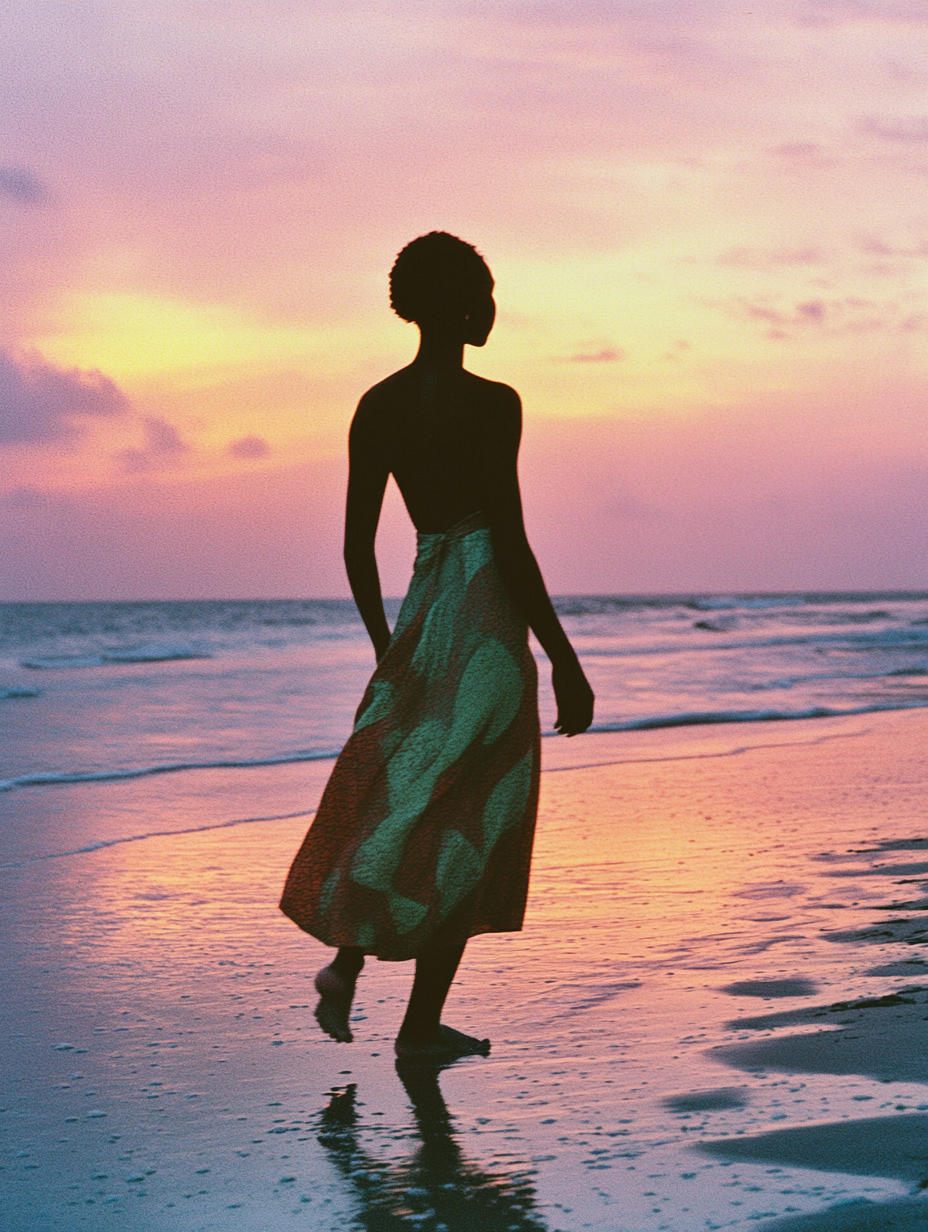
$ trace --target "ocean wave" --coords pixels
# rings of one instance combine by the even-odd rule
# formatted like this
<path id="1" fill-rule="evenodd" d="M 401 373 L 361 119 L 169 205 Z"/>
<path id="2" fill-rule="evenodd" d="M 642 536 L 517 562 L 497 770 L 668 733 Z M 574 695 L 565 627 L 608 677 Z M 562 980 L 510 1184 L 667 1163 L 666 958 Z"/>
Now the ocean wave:
<path id="1" fill-rule="evenodd" d="M 175 829 L 151 831 L 105 839 L 93 839 L 76 848 L 49 852 L 25 857 L 0 866 L 2 870 L 20 868 L 26 865 L 84 854 L 90 854 L 118 845 L 140 842 L 155 838 L 170 838 L 253 824 L 290 820 L 313 816 L 317 812 L 314 808 L 291 813 L 240 818 Z M 705 751 L 653 756 L 611 756 L 609 760 L 583 764 L 560 766 L 542 766 L 544 773 L 560 773 L 616 765 L 715 759 L 742 755 L 758 747 L 780 748 L 784 746 L 763 741 L 759 746 L 747 743 Z M 813 745 L 858 733 L 847 732 L 832 732 L 799 742 Z M 789 747 L 797 747 L 794 741 Z"/>
<path id="2" fill-rule="evenodd" d="M 36 670 L 71 669 L 126 664 L 140 664 L 213 658 L 211 654 L 201 650 L 185 647 L 161 646 L 151 646 L 134 649 L 117 649 L 88 654 L 32 657 L 21 661 L 21 667 Z"/>
<path id="3" fill-rule="evenodd" d="M 0 687 L 0 700 L 5 700 L 23 698 L 35 698 L 41 695 L 40 691 L 23 687 L 13 686 L 11 687 Z"/>
<path id="4" fill-rule="evenodd" d="M 870 592 L 799 592 L 702 595 L 689 593 L 657 595 L 563 595 L 551 597 L 558 615 L 575 616 L 621 614 L 631 612 L 690 611 L 709 612 L 782 613 L 792 619 L 805 614 L 801 609 L 809 609 L 808 614 L 824 615 L 823 609 L 839 607 L 846 611 L 857 606 L 864 606 L 874 611 L 881 610 L 877 605 L 924 603 L 928 598 L 928 591 L 874 591 Z M 863 615 L 863 620 L 879 618 L 869 612 Z M 897 613 L 887 613 L 890 619 L 901 618 Z M 849 619 L 861 618 L 855 611 Z"/>
<path id="5" fill-rule="evenodd" d="M 32 856 L 0 866 L 3 870 L 21 867 L 26 864 L 90 853 L 118 845 L 143 841 L 154 838 L 170 837 L 200 833 L 245 825 L 295 819 L 314 815 L 316 809 L 287 814 L 242 818 L 173 830 L 162 830 L 108 839 L 94 840 L 78 848 Z"/>
<path id="6" fill-rule="evenodd" d="M 258 758 L 169 763 L 145 767 L 133 767 L 104 770 L 66 772 L 38 772 L 0 781 L 0 791 L 8 791 L 17 788 L 37 786 L 63 786 L 127 780 L 192 770 L 254 768 L 335 759 L 338 755 L 339 750 L 310 750 Z"/>
<path id="7" fill-rule="evenodd" d="M 807 606 L 807 599 L 801 595 L 784 595 L 780 596 L 735 596 L 695 597 L 684 605 L 696 611 L 733 611 L 737 610 L 760 611 L 787 607 L 794 608 Z"/>
<path id="8" fill-rule="evenodd" d="M 928 648 L 928 630 L 910 626 L 868 632 L 856 629 L 845 632 L 779 634 L 773 635 L 761 633 L 753 637 L 746 635 L 732 639 L 681 639 L 676 642 L 665 641 L 627 646 L 599 645 L 585 645 L 583 633 L 573 639 L 580 658 L 620 658 L 728 651 L 748 651 L 794 647 L 802 647 L 872 652 L 882 650 L 919 650 Z M 720 628 L 712 632 L 731 632 Z"/>
<path id="9" fill-rule="evenodd" d="M 779 607 L 773 614 L 775 619 L 789 626 L 799 624 L 804 627 L 815 625 L 822 627 L 856 626 L 884 622 L 897 622 L 900 618 L 891 612 L 881 609 L 858 611 L 835 610 L 823 611 L 816 609 L 801 612 L 798 621 L 793 613 L 785 613 Z M 694 628 L 716 631 L 728 631 L 740 625 L 739 613 L 744 613 L 744 608 L 718 609 L 721 614 L 711 620 L 704 619 L 693 622 Z M 749 621 L 746 627 L 757 627 L 758 621 Z M 916 625 L 921 623 L 917 620 L 909 623 Z"/>
<path id="10" fill-rule="evenodd" d="M 794 710 L 768 709 L 698 711 L 642 717 L 596 723 L 588 729 L 590 733 L 606 733 L 704 725 L 799 720 L 923 708 L 928 707 L 928 700 L 901 699 L 897 702 L 881 702 L 853 707 L 817 706 Z M 66 786 L 131 780 L 159 775 L 200 770 L 257 768 L 320 761 L 335 760 L 340 749 L 324 750 L 302 750 L 259 758 L 219 759 L 211 761 L 166 763 L 152 766 L 69 772 L 35 772 L 0 781 L 0 791 L 39 786 Z M 541 733 L 546 738 L 559 734 L 552 729 Z"/>
<path id="11" fill-rule="evenodd" d="M 887 671 L 873 672 L 836 672 L 803 674 L 744 685 L 745 690 L 749 692 L 758 692 L 792 688 L 798 685 L 831 681 L 851 682 L 896 679 L 919 678 L 928 676 L 928 667 L 917 665 L 910 665 Z"/>
<path id="12" fill-rule="evenodd" d="M 783 721 L 848 716 L 872 713 L 924 708 L 928 708 L 928 700 L 918 701 L 907 700 L 896 703 L 876 703 L 853 707 L 816 706 L 792 711 L 772 709 L 703 711 L 660 716 L 652 716 L 616 722 L 608 722 L 591 726 L 589 732 L 616 732 L 731 723 Z"/>

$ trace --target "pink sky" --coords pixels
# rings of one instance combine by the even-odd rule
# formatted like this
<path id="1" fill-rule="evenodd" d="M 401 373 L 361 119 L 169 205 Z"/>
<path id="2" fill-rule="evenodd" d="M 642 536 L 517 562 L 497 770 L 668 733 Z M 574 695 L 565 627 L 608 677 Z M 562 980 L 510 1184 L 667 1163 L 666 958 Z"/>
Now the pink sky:
<path id="1" fill-rule="evenodd" d="M 8 1 L 0 12 L 0 572 L 0 599 L 336 596 L 346 594 L 339 547 L 346 427 L 361 391 L 412 357 L 416 333 L 389 313 L 385 277 L 397 249 L 430 228 L 452 229 L 481 248 L 497 276 L 500 321 L 485 351 L 469 353 L 471 369 L 517 386 L 527 408 L 522 470 L 529 534 L 554 592 L 928 587 L 928 282 L 928 7 L 920 0 L 589 0 L 507 3 L 154 0 Z M 393 493 L 381 535 L 386 592 L 403 592 L 413 539 Z"/>

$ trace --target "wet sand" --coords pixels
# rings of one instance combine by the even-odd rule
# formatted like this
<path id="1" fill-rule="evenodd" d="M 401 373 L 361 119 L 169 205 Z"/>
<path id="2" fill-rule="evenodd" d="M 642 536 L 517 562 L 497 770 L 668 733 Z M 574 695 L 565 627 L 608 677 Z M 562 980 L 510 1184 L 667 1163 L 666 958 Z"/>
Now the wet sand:
<path id="1" fill-rule="evenodd" d="M 0 1191 L 11 1229 L 304 1229 L 603 1230 L 618 1232 L 735 1228 L 804 1232 L 926 1228 L 928 1224 L 928 860 L 924 807 L 928 713 L 916 711 L 840 719 L 642 732 L 545 741 L 545 775 L 529 912 L 524 933 L 473 940 L 448 1005 L 450 1024 L 493 1039 L 493 1053 L 433 1075 L 394 1069 L 392 1044 L 411 977 L 410 965 L 369 963 L 360 981 L 350 1046 L 321 1037 L 312 1017 L 312 977 L 327 953 L 276 912 L 280 883 L 309 818 L 252 820 L 311 810 L 328 769 L 324 764 L 196 774 L 93 787 L 29 789 L 0 798 L 5 846 Z"/>

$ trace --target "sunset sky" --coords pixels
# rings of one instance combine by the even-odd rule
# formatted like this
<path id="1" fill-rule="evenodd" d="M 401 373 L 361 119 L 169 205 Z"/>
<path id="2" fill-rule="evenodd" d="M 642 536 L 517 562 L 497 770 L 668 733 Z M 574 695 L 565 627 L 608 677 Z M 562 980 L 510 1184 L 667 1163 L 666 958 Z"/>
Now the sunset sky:
<path id="1" fill-rule="evenodd" d="M 347 427 L 362 390 L 412 358 L 417 332 L 389 312 L 386 274 L 401 245 L 429 229 L 447 229 L 478 245 L 497 277 L 498 324 L 485 350 L 468 352 L 468 367 L 518 388 L 526 409 L 522 470 L 528 530 L 554 593 L 928 587 L 928 4 L 923 0 L 461 0 L 5 0 L 0 26 L 0 599 L 319 597 L 348 594 L 339 557 Z M 395 493 L 390 493 L 381 538 L 385 592 L 404 590 L 413 541 Z"/>

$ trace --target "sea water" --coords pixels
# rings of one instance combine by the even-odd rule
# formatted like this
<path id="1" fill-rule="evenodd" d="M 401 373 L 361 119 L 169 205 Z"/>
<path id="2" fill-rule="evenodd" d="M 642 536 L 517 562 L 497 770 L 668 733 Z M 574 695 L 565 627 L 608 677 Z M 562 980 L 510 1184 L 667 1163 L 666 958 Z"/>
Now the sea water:
<path id="1" fill-rule="evenodd" d="M 474 1227 L 542 1232 L 690 1232 L 698 1227 L 751 1229 L 770 1218 L 824 1210 L 816 1229 L 845 1227 L 835 1204 L 872 1202 L 870 1228 L 922 1227 L 923 1200 L 904 1196 L 923 1180 L 925 966 L 922 954 L 928 874 L 922 831 L 924 717 L 866 713 L 928 706 L 928 594 L 887 593 L 571 598 L 556 603 L 597 691 L 597 737 L 543 740 L 543 799 L 525 932 L 475 940 L 451 1005 L 454 1024 L 493 1036 L 492 1056 L 454 1068 L 426 1090 L 404 1089 L 392 1063 L 392 1042 L 409 988 L 409 964 L 368 964 L 352 1017 L 356 1046 L 336 1045 L 315 1028 L 312 978 L 326 954 L 276 910 L 280 888 L 374 663 L 356 610 L 349 602 L 68 604 L 2 606 L 0 861 L 2 871 L 0 1206 L 20 1232 L 99 1232 L 119 1225 L 145 1232 L 262 1232 L 294 1222 L 325 1232 L 364 1226 Z M 839 1031 L 840 1057 L 804 1042 L 823 1022 Z M 550 733 L 554 706 L 541 653 L 543 725 Z"/>
<path id="2" fill-rule="evenodd" d="M 352 601 L 297 601 L 48 603 L 0 605 L 0 789 L 130 778 L 187 770 L 332 759 L 344 742 L 374 662 L 369 640 Z M 598 696 L 594 730 L 612 731 L 772 719 L 782 720 L 928 706 L 928 593 L 924 592 L 562 597 L 555 604 Z M 555 713 L 544 655 L 535 647 L 541 669 L 543 729 L 550 735 Z M 388 616 L 394 620 L 400 603 L 388 600 Z"/>

